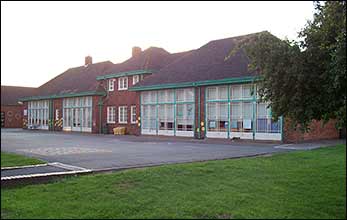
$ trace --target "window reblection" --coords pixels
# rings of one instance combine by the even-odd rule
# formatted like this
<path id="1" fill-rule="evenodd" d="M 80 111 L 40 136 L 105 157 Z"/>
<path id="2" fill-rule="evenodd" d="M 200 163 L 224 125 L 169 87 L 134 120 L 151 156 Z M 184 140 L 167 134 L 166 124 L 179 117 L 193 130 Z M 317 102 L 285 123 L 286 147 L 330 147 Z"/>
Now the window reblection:
<path id="1" fill-rule="evenodd" d="M 259 103 L 252 93 L 253 87 L 251 84 L 244 84 L 240 85 L 224 86 L 207 87 L 207 105 L 206 103 L 207 111 L 207 131 L 214 132 L 228 132 L 228 128 L 232 132 L 253 132 L 253 128 L 255 125 L 255 132 L 262 133 L 280 133 L 279 121 L 273 121 L 271 118 L 271 112 L 266 103 Z M 229 119 L 230 121 L 230 127 L 229 124 Z"/>
<path id="2" fill-rule="evenodd" d="M 142 122 L 142 129 L 152 132 L 169 131 L 175 132 L 184 131 L 193 131 L 194 121 L 194 92 L 192 88 L 187 89 L 178 89 L 164 90 L 144 92 L 141 94 Z"/>

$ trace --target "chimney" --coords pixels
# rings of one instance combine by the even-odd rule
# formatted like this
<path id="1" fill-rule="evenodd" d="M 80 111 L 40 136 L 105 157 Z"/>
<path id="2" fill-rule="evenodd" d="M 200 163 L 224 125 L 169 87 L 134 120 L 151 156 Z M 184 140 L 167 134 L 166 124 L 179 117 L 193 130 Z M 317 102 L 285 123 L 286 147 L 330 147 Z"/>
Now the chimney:
<path id="1" fill-rule="evenodd" d="M 138 55 L 142 52 L 142 49 L 139 47 L 136 46 L 132 48 L 132 57 L 134 57 Z"/>
<path id="2" fill-rule="evenodd" d="M 92 64 L 92 57 L 90 56 L 86 56 L 85 59 L 85 64 L 86 66 Z"/>

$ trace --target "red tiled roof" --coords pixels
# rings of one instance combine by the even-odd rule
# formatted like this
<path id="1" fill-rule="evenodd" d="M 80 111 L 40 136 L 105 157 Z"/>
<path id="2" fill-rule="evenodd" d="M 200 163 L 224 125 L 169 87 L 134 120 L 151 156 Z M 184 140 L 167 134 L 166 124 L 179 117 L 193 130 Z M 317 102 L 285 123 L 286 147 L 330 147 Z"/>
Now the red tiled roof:
<path id="1" fill-rule="evenodd" d="M 106 71 L 110 69 L 114 64 L 108 60 L 104 62 L 96 63 L 85 66 L 81 66 L 69 69 L 39 87 L 37 95 L 40 96 L 57 95 L 70 94 L 91 91 L 96 91 L 98 83 L 97 84 L 96 77 L 100 75 L 104 75 Z"/>
<path id="2" fill-rule="evenodd" d="M 35 95 L 36 91 L 36 88 L 30 87 L 9 86 L 8 86 L 1 86 L 1 105 L 18 105 L 18 99 L 28 96 L 30 96 Z"/>
<path id="3" fill-rule="evenodd" d="M 236 45 L 238 41 L 246 37 L 250 37 L 259 33 L 252 34 L 224 39 L 211 41 L 198 49 L 187 52 L 184 56 L 161 69 L 157 74 L 149 76 L 144 80 L 138 83 L 135 87 L 158 85 L 159 84 L 171 84 L 180 83 L 223 79 L 237 77 L 255 76 L 257 73 L 248 69 L 250 61 L 243 49 L 238 50 L 235 54 L 228 59 L 225 59 L 230 53 Z"/>

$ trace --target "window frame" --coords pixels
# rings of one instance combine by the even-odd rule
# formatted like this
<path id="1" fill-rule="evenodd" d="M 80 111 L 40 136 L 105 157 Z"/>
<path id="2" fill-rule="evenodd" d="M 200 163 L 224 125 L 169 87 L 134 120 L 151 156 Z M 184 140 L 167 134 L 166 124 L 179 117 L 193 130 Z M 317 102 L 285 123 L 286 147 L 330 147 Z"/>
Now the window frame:
<path id="1" fill-rule="evenodd" d="M 140 81 L 140 79 L 139 75 L 133 75 L 132 80 L 132 85 L 134 85 Z M 135 79 L 137 79 L 136 81 L 135 83 Z"/>
<path id="2" fill-rule="evenodd" d="M 125 124 L 129 123 L 127 121 L 127 106 L 119 106 L 118 109 L 118 123 L 121 124 Z M 121 120 L 121 118 L 125 119 L 126 120 Z M 123 114 L 122 118 L 121 115 L 121 114 Z M 122 109 L 124 110 L 121 110 Z"/>
<path id="3" fill-rule="evenodd" d="M 107 106 L 107 123 L 110 124 L 115 124 L 116 122 L 116 107 L 114 106 Z M 114 112 L 113 119 L 113 121 L 110 120 L 110 117 L 112 120 L 112 117 L 109 116 L 113 116 L 110 114 L 113 114 Z"/>
<path id="4" fill-rule="evenodd" d="M 136 124 L 136 105 L 132 105 L 131 108 L 131 115 L 130 113 L 131 116 L 130 120 L 131 124 Z"/>
<path id="5" fill-rule="evenodd" d="M 122 77 L 118 78 L 118 90 L 127 90 L 128 88 L 128 77 Z M 126 84 L 125 82 L 126 80 Z"/>
<path id="6" fill-rule="evenodd" d="M 109 79 L 108 82 L 108 91 L 114 91 L 114 85 L 116 80 L 114 79 Z M 112 90 L 111 88 L 110 84 L 111 85 L 112 82 Z"/>

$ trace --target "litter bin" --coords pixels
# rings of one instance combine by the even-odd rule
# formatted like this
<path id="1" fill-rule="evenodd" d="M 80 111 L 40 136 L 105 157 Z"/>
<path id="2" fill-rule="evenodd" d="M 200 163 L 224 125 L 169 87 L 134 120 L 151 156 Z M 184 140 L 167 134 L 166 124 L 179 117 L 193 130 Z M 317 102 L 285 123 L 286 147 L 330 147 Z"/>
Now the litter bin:
<path id="1" fill-rule="evenodd" d="M 103 126 L 102 133 L 104 134 L 108 134 L 108 128 L 107 124 L 104 124 Z"/>

